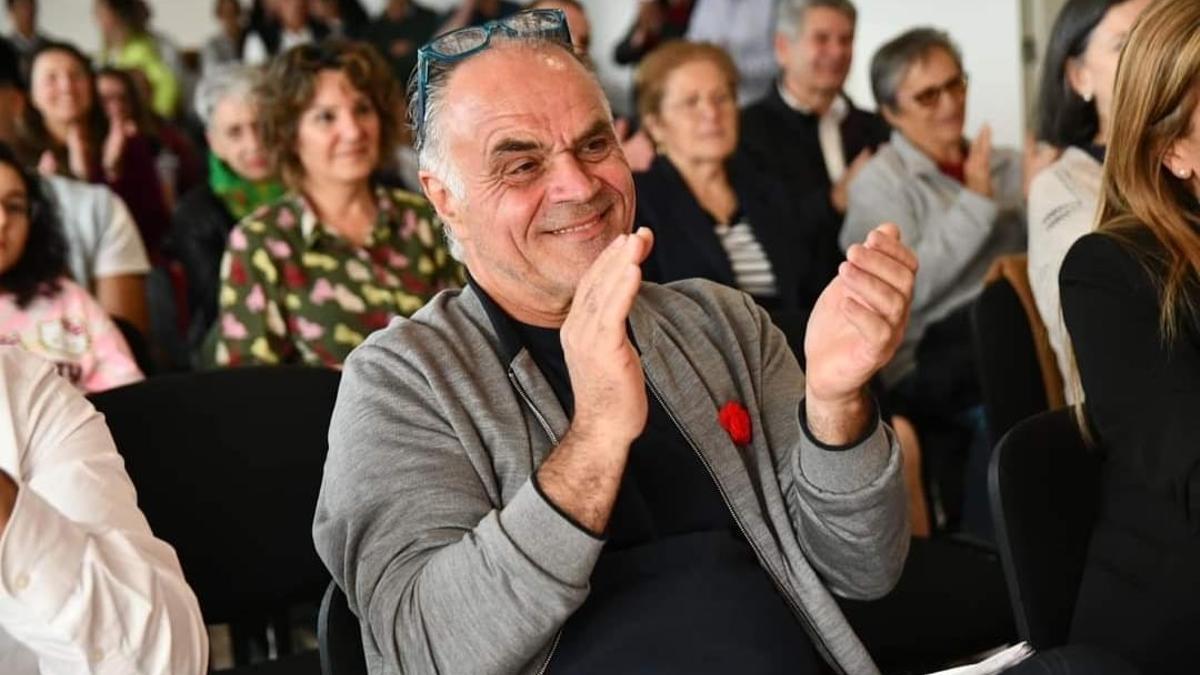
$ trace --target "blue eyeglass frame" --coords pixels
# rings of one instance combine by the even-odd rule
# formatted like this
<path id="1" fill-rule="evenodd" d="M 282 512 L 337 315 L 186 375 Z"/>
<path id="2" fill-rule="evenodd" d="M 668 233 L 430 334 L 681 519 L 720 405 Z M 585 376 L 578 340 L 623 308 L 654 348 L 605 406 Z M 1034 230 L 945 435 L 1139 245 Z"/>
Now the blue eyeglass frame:
<path id="1" fill-rule="evenodd" d="M 490 21 L 478 26 L 469 26 L 438 36 L 418 49 L 417 56 L 418 91 L 417 96 L 416 133 L 419 138 L 422 134 L 425 122 L 426 100 L 430 66 L 436 63 L 454 63 L 487 49 L 496 33 L 511 38 L 538 38 L 558 42 L 568 49 L 572 49 L 571 36 L 564 12 L 559 9 L 535 9 L 521 11 L 504 18 Z M 469 36 L 476 36 L 479 43 L 459 49 L 454 48 L 463 43 L 473 43 Z"/>

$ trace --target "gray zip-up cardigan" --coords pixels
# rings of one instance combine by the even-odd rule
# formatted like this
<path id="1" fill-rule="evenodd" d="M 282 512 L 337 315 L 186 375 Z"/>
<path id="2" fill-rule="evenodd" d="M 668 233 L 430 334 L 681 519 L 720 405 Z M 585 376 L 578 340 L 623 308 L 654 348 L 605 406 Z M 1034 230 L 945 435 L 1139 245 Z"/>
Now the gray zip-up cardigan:
<path id="1" fill-rule="evenodd" d="M 315 547 L 363 623 L 366 657 L 372 673 L 541 673 L 547 668 L 561 627 L 588 596 L 589 578 L 604 543 L 572 525 L 535 490 L 530 476 L 568 430 L 569 420 L 528 352 L 513 344 L 473 288 L 442 293 L 416 314 L 372 335 L 348 357 L 330 429 L 328 458 L 314 523 Z M 884 595 L 897 581 L 906 557 L 909 535 L 898 445 L 882 423 L 859 446 L 829 450 L 809 438 L 801 422 L 804 377 L 783 336 L 747 295 L 706 281 L 692 280 L 666 286 L 643 284 L 629 319 L 652 395 L 658 396 L 710 473 L 746 538 L 826 660 L 839 672 L 872 675 L 879 672 L 829 593 L 864 599 Z M 741 401 L 751 413 L 752 441 L 737 448 L 718 422 L 718 409 L 729 400 Z"/>

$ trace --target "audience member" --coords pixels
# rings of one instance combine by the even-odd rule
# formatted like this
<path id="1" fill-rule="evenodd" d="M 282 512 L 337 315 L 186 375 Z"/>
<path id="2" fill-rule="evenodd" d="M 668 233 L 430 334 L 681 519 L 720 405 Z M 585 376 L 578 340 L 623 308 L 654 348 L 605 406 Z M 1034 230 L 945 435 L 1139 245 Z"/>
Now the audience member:
<path id="1" fill-rule="evenodd" d="M 591 36 L 591 26 L 582 3 L 578 0 L 536 0 L 527 7 L 531 9 L 558 9 L 565 14 L 572 45 L 577 55 L 590 67 L 594 67 L 590 56 Z"/>
<path id="2" fill-rule="evenodd" d="M 240 0 L 215 0 L 214 14 L 219 25 L 219 31 L 206 41 L 200 55 L 202 77 L 217 68 L 240 62 L 248 33 Z"/>
<path id="3" fill-rule="evenodd" d="M 1200 99 L 1200 4 L 1190 0 L 1162 0 L 1151 5 L 1134 27 L 1121 56 L 1111 105 L 1110 130 L 1097 232 L 1080 237 L 1067 254 L 1060 273 L 1062 312 L 1072 341 L 1090 429 L 1105 458 L 1098 523 L 1093 529 L 1070 635 L 1070 642 L 1105 646 L 1150 674 L 1177 675 L 1195 672 L 1200 652 L 1195 636 L 1200 622 L 1200 444 L 1200 415 L 1200 314 Z"/>
<path id="4" fill-rule="evenodd" d="M 65 277 L 66 245 L 53 209 L 35 180 L 22 169 L 14 154 L 5 146 L 0 146 L 0 302 L 0 344 L 18 345 L 53 362 L 61 374 L 84 391 L 98 391 L 140 380 L 142 376 L 119 330 L 105 312 L 84 289 Z"/>
<path id="5" fill-rule="evenodd" d="M 0 428 L 4 428 L 4 441 L 0 448 L 0 533 L 5 599 L 0 606 L 0 671 L 8 675 L 35 675 L 39 673 L 142 673 L 199 675 L 207 671 L 208 647 L 206 631 L 195 595 L 188 586 L 173 548 L 154 536 L 137 504 L 137 496 L 101 415 L 44 362 L 13 347 L 0 347 Z"/>
<path id="6" fill-rule="evenodd" d="M 371 175 L 383 157 L 391 156 L 396 135 L 398 89 L 387 65 L 372 47 L 361 43 L 332 41 L 294 48 L 273 62 L 266 76 L 262 99 L 264 144 L 292 192 L 248 216 L 231 231 L 222 268 L 219 313 L 205 348 L 205 361 L 219 366 L 258 363 L 298 363 L 339 367 L 348 353 L 372 332 L 385 326 L 395 316 L 413 314 L 440 290 L 461 283 L 461 270 L 437 237 L 433 209 L 418 195 L 371 184 Z"/>
<path id="7" fill-rule="evenodd" d="M 330 450 L 313 529 L 317 549 L 361 620 L 368 665 L 375 672 L 749 672 L 878 672 L 830 594 L 872 598 L 887 592 L 900 572 L 908 542 L 898 449 L 865 392 L 864 384 L 898 344 L 916 263 L 892 226 L 880 227 L 851 258 L 862 262 L 827 289 L 810 323 L 808 379 L 765 313 L 736 292 L 700 279 L 663 286 L 641 283 L 639 265 L 654 244 L 650 229 L 633 234 L 635 195 L 603 92 L 572 51 L 562 24 L 530 12 L 510 36 L 464 44 L 451 34 L 432 44 L 466 51 L 439 64 L 412 104 L 426 189 L 472 275 L 467 290 L 443 294 L 416 315 L 372 336 L 347 362 L 330 433 Z"/>
<path id="8" fill-rule="evenodd" d="M 686 35 L 688 40 L 696 42 L 710 42 L 722 47 L 728 52 L 737 66 L 739 74 L 738 102 L 744 105 L 761 98 L 774 83 L 778 70 L 772 46 L 776 0 L 703 0 L 697 3 L 691 15 Z"/>
<path id="9" fill-rule="evenodd" d="M 695 277 L 708 279 L 748 292 L 786 328 L 798 354 L 809 311 L 826 284 L 837 274 L 836 266 L 819 270 L 812 266 L 813 233 L 782 183 L 734 157 L 738 135 L 736 96 L 738 73 L 727 53 L 711 43 L 668 42 L 643 59 L 637 71 L 638 112 L 659 153 L 647 172 L 634 175 L 637 194 L 636 222 L 655 231 L 656 242 L 644 265 L 646 279 L 662 283 Z"/>
<path id="10" fill-rule="evenodd" d="M 145 278 L 149 264 L 143 243 L 127 207 L 106 186 L 94 185 L 54 175 L 41 177 L 42 188 L 60 222 L 67 245 L 67 267 L 72 279 L 91 292 L 107 313 L 128 322 L 143 332 L 147 331 L 148 319 L 146 309 Z M 0 49 L 0 143 L 13 145 L 19 142 L 16 125 L 25 115 L 26 97 L 22 87 L 16 50 Z"/>
<path id="11" fill-rule="evenodd" d="M 764 98 L 742 111 L 741 149 L 758 167 L 782 180 L 797 201 L 799 208 L 821 239 L 814 242 L 813 257 L 828 266 L 836 266 L 842 257 L 837 241 L 848 202 L 848 186 L 872 155 L 873 149 L 888 139 L 888 126 L 877 115 L 858 109 L 843 92 L 852 59 L 857 12 L 850 0 L 783 0 L 777 7 L 774 46 L 782 75 Z"/>
<path id="12" fill-rule="evenodd" d="M 130 126 L 109 126 L 99 103 L 94 77 L 87 59 L 74 47 L 61 43 L 50 43 L 35 53 L 31 67 L 30 90 L 31 105 L 27 106 L 20 126 L 23 161 L 28 166 L 37 165 L 42 174 L 60 174 L 88 182 L 107 183 L 130 208 L 149 254 L 153 257 L 158 253 L 161 236 L 166 227 L 167 213 L 150 143 Z"/>
<path id="13" fill-rule="evenodd" d="M 486 22 L 501 19 L 511 15 L 521 10 L 523 5 L 509 0 L 460 0 L 456 8 L 445 13 L 442 25 L 436 33 L 440 34 L 456 30 L 463 27 L 480 25 Z"/>
<path id="14" fill-rule="evenodd" d="M 620 65 L 629 65 L 638 63 L 644 56 L 655 49 L 663 42 L 685 37 L 695 2 L 692 0 L 643 0 L 638 3 L 638 9 L 634 24 L 614 50 L 613 60 Z"/>
<path id="15" fill-rule="evenodd" d="M 437 14 L 413 0 L 389 0 L 383 11 L 368 28 L 365 35 L 366 40 L 372 44 L 390 61 L 394 75 L 401 82 L 407 82 L 416 64 L 416 49 L 430 38 L 438 28 L 439 18 Z"/>
<path id="16" fill-rule="evenodd" d="M 872 89 L 884 119 L 895 129 L 888 144 L 880 149 L 850 184 L 847 215 L 840 237 L 843 248 L 861 240 L 878 221 L 895 222 L 920 261 L 909 324 L 896 356 L 881 373 L 895 411 L 913 420 L 927 455 L 932 455 L 948 474 L 936 476 L 950 527 L 957 527 L 961 502 L 963 523 L 976 535 L 991 536 L 986 494 L 986 466 L 990 450 L 982 411 L 967 311 L 995 257 L 1025 250 L 1021 158 L 1016 152 L 992 147 L 990 129 L 986 126 L 970 144 L 963 139 L 967 82 L 958 48 L 943 31 L 920 27 L 906 32 L 881 47 L 871 61 Z M 959 500 L 959 490 L 965 490 L 966 501 Z"/>
<path id="17" fill-rule="evenodd" d="M 921 263 L 909 327 L 897 356 L 882 372 L 889 385 L 895 386 L 917 369 L 917 346 L 930 326 L 964 308 L 979 291 L 984 274 L 996 255 L 1022 250 L 1025 242 L 1022 218 L 1021 163 L 1015 152 L 992 147 L 990 129 L 985 127 L 970 144 L 963 139 L 967 82 L 958 49 L 946 34 L 933 29 L 913 29 L 884 45 L 874 56 L 871 66 L 872 89 L 883 116 L 895 129 L 889 141 L 862 170 L 850 186 L 847 215 L 840 238 L 844 248 L 860 240 L 876 221 L 891 221 L 900 227 L 904 240 L 913 246 Z"/>
<path id="18" fill-rule="evenodd" d="M 1044 61 L 1038 111 L 1038 140 L 1064 150 L 1059 160 L 1033 178 L 1028 197 L 1028 274 L 1032 292 L 1065 383 L 1072 370 L 1068 336 L 1061 316 L 1058 281 L 1062 260 L 1075 240 L 1095 228 L 1101 189 L 1102 170 L 1111 122 L 1111 99 L 1118 60 L 1133 24 L 1151 0 L 1072 0 L 1062 7 L 1055 22 Z M 1065 394 L 1067 402 L 1076 404 L 1074 387 L 1066 386 Z"/>
<path id="19" fill-rule="evenodd" d="M 190 318 L 187 337 L 192 350 L 197 351 L 217 315 L 221 258 L 225 251 L 229 233 L 238 221 L 282 196 L 284 188 L 274 175 L 258 127 L 260 115 L 256 89 L 261 82 L 261 71 L 249 66 L 228 66 L 211 72 L 199 83 L 195 98 L 196 115 L 204 124 L 209 147 L 208 180 L 184 195 L 176 208 L 166 246 L 168 254 L 181 262 L 187 281 L 187 295 Z"/>
<path id="20" fill-rule="evenodd" d="M 168 208 L 173 208 L 178 195 L 189 190 L 202 181 L 203 171 L 198 152 L 190 139 L 171 122 L 154 113 L 144 102 L 143 93 L 146 88 L 138 86 L 141 72 L 104 66 L 96 73 L 97 92 L 110 127 L 131 128 L 150 143 L 160 184 L 163 190 L 164 201 Z"/>
<path id="21" fill-rule="evenodd" d="M 274 0 L 272 17 L 256 26 L 252 24 L 252 30 L 247 36 L 243 51 L 242 61 L 250 65 L 263 65 L 275 56 L 289 51 L 292 47 L 311 44 L 321 41 L 328 36 L 328 27 L 311 17 L 307 0 Z"/>
<path id="22" fill-rule="evenodd" d="M 7 0 L 8 18 L 12 30 L 6 37 L 19 53 L 21 62 L 21 73 L 27 73 L 32 55 L 38 48 L 48 41 L 46 37 L 38 31 L 38 0 Z"/>
<path id="23" fill-rule="evenodd" d="M 148 15 L 141 0 L 96 0 L 95 15 L 104 43 L 102 63 L 126 69 L 136 69 L 143 73 L 150 85 L 151 91 L 150 105 L 156 113 L 166 118 L 172 118 L 177 111 L 181 94 L 180 83 L 172 69 L 163 59 L 158 42 L 147 28 Z"/>
<path id="24" fill-rule="evenodd" d="M 310 0 L 310 14 L 318 21 L 325 25 L 330 37 L 343 38 L 360 38 L 371 19 L 358 0 Z"/>

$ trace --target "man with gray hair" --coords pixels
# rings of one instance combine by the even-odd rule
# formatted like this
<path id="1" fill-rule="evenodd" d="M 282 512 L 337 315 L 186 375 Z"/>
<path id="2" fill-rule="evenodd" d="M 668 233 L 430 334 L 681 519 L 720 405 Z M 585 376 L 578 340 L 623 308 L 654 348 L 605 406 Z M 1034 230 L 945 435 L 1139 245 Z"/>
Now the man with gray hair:
<path id="1" fill-rule="evenodd" d="M 422 165 L 421 182 L 472 275 L 465 290 L 441 293 L 421 311 L 372 335 L 348 357 L 330 430 L 330 449 L 314 523 L 315 546 L 361 621 L 371 673 L 716 672 L 771 673 L 878 673 L 832 596 L 878 598 L 895 584 L 907 555 L 908 531 L 898 446 L 865 390 L 866 381 L 888 360 L 904 327 L 917 262 L 889 224 L 871 231 L 818 301 L 807 331 L 808 377 L 765 312 L 742 293 L 698 279 L 661 286 L 642 282 L 640 266 L 654 242 L 648 229 L 632 233 L 635 191 L 601 87 L 572 52 L 561 11 L 537 10 L 443 36 L 421 49 L 410 103 Z"/>
<path id="2" fill-rule="evenodd" d="M 774 50 L 782 74 L 765 97 L 743 110 L 741 148 L 750 160 L 794 189 L 802 213 L 813 222 L 813 229 L 825 235 L 816 261 L 831 279 L 842 257 L 836 241 L 847 206 L 847 186 L 870 157 L 874 148 L 888 139 L 888 125 L 875 114 L 858 109 L 843 91 L 852 60 L 857 11 L 851 0 L 781 0 L 777 3 Z"/>

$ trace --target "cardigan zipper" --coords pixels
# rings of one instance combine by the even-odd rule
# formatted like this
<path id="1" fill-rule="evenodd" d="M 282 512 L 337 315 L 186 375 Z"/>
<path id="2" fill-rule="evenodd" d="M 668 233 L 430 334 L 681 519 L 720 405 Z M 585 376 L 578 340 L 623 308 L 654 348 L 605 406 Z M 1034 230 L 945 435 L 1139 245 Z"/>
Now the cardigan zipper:
<path id="1" fill-rule="evenodd" d="M 784 598 L 813 640 L 816 647 L 826 662 L 839 675 L 846 675 L 845 671 L 833 656 L 808 613 L 797 603 L 785 589 L 784 585 L 766 562 L 766 558 L 754 540 L 748 533 L 741 518 L 733 507 L 727 493 L 716 477 L 715 472 L 710 463 L 701 452 L 667 404 L 647 374 L 644 373 L 648 387 L 673 423 L 675 427 L 684 438 L 704 466 L 739 530 L 752 549 L 779 592 Z"/>
<path id="2" fill-rule="evenodd" d="M 532 413 L 553 445 L 557 446 L 560 441 L 545 418 L 521 385 L 514 371 L 510 367 L 507 372 L 510 381 L 525 405 Z M 543 675 L 547 672 L 562 635 L 561 627 L 556 633 L 550 648 L 536 675 Z"/>
<path id="3" fill-rule="evenodd" d="M 535 417 L 553 445 L 557 446 L 560 441 L 541 412 L 536 407 L 531 399 L 520 384 L 515 373 L 510 367 L 507 372 L 510 381 L 526 405 Z"/>

